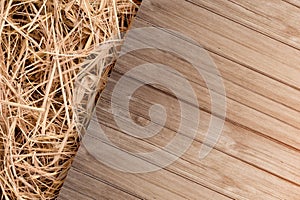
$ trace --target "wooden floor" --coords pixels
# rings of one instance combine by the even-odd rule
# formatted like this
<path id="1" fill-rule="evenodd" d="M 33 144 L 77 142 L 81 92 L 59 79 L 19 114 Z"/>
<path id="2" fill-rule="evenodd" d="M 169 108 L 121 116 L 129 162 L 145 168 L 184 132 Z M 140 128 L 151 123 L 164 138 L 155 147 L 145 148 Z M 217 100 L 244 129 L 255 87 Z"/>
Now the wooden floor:
<path id="1" fill-rule="evenodd" d="M 227 103 L 227 114 L 222 134 L 217 144 L 208 156 L 201 161 L 198 156 L 211 116 L 210 97 L 204 81 L 199 77 L 195 77 L 185 61 L 165 52 L 147 50 L 135 52 L 119 60 L 99 104 L 102 126 L 110 135 L 111 140 L 118 143 L 120 147 L 132 151 L 150 151 L 158 147 L 163 147 L 174 136 L 179 112 L 175 105 L 178 100 L 163 88 L 148 85 L 137 91 L 135 100 L 136 106 L 131 106 L 132 117 L 139 123 L 146 123 L 149 119 L 147 112 L 150 102 L 158 102 L 172 108 L 167 108 L 168 118 L 163 133 L 149 139 L 137 139 L 118 131 L 112 117 L 109 113 L 109 97 L 116 81 L 129 69 L 133 66 L 148 62 L 163 62 L 186 75 L 193 87 L 200 91 L 197 95 L 200 108 L 201 122 L 199 132 L 187 152 L 171 165 L 154 172 L 137 174 L 121 172 L 102 164 L 89 154 L 85 148 L 81 147 L 68 176 L 59 198 L 63 200 L 72 199 L 172 199 L 209 199 L 213 200 L 224 199 L 277 199 L 296 200 L 300 198 L 300 5 L 299 0 L 144 0 L 133 27 L 161 27 L 178 31 L 195 40 L 207 50 L 221 73 L 226 91 Z"/>

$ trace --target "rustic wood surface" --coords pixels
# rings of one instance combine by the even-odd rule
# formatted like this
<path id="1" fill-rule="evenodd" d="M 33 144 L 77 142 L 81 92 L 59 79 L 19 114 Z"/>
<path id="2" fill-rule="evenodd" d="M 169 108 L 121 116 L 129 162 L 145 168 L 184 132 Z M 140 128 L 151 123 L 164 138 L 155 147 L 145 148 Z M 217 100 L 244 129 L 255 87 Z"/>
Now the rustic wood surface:
<path id="1" fill-rule="evenodd" d="M 300 3 L 296 0 L 179 0 L 145 0 L 132 27 L 161 27 L 178 31 L 196 41 L 205 48 L 221 73 L 226 91 L 227 113 L 224 127 L 220 139 L 210 154 L 201 161 L 197 156 L 203 144 L 211 117 L 221 117 L 211 112 L 210 94 L 203 79 L 195 74 L 186 61 L 166 52 L 149 50 L 133 52 L 119 59 L 96 109 L 100 121 L 110 140 L 123 149 L 134 152 L 147 152 L 165 146 L 174 136 L 179 125 L 180 113 L 177 100 L 169 89 L 154 85 L 146 85 L 136 91 L 131 100 L 130 109 L 131 117 L 137 124 L 146 125 L 149 121 L 148 110 L 153 103 L 160 103 L 166 108 L 168 117 L 161 132 L 153 138 L 138 139 L 119 130 L 110 111 L 111 93 L 117 81 L 129 70 L 141 64 L 162 62 L 183 74 L 197 92 L 199 108 L 187 99 L 183 99 L 182 103 L 199 110 L 201 118 L 199 132 L 187 152 L 172 164 L 158 171 L 139 174 L 124 173 L 111 168 L 98 161 L 82 146 L 79 151 L 61 192 L 59 199 L 174 199 L 279 199 L 298 200 L 300 195 L 300 54 Z M 143 82 L 137 77 L 131 77 L 130 82 Z M 181 134 L 190 137 L 186 132 Z M 141 37 L 139 42 L 144 43 Z"/>

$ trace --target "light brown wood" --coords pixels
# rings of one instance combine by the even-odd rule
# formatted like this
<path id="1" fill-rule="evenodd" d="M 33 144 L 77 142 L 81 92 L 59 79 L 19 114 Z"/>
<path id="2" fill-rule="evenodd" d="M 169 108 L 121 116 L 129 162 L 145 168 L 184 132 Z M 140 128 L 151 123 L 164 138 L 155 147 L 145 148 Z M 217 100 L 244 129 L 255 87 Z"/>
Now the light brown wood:
<path id="1" fill-rule="evenodd" d="M 296 176 L 295 172 L 300 171 L 300 162 L 296 157 L 300 155 L 298 151 L 271 140 L 256 132 L 251 131 L 253 123 L 257 123 L 261 124 L 266 123 L 263 121 L 249 118 L 249 123 L 246 127 L 240 125 L 238 116 L 236 121 L 230 120 L 230 116 L 227 114 L 228 120 L 226 123 L 217 147 L 218 147 L 227 154 L 230 154 L 241 159 L 252 163 L 276 174 L 279 176 L 284 173 L 283 177 L 293 182 L 300 183 L 300 179 Z M 170 114 L 168 115 L 170 119 L 165 125 L 165 127 L 175 131 L 179 120 L 179 114 L 181 113 L 176 112 L 176 107 L 170 105 L 176 103 L 176 100 L 160 91 L 149 88 L 145 88 L 143 91 L 136 94 L 135 99 L 132 100 L 134 105 L 130 111 L 139 116 L 147 116 L 148 110 L 150 106 L 149 102 L 165 102 L 166 107 L 169 107 Z M 201 131 L 197 138 L 199 141 L 203 141 L 205 134 L 207 130 L 210 118 L 210 114 L 206 105 L 209 100 L 209 96 L 203 88 L 201 91 L 201 97 L 199 98 L 201 110 L 200 118 L 201 124 Z M 121 67 L 116 69 L 116 72 L 122 71 L 128 67 L 137 66 L 145 62 L 139 58 L 144 58 L 144 55 L 135 54 L 135 55 L 120 61 L 119 63 Z M 108 106 L 105 103 L 98 105 L 104 109 L 98 112 L 102 116 L 101 120 L 107 124 L 111 124 L 113 120 L 107 111 Z M 183 69 L 184 64 L 178 59 L 173 63 L 171 58 L 167 58 L 168 62 L 170 66 L 181 66 Z M 229 107 L 235 104 L 239 112 L 244 112 L 240 107 L 242 105 L 237 105 L 235 101 L 227 101 Z M 151 55 L 152 61 L 160 60 L 159 54 Z M 102 97 L 109 102 L 110 96 L 107 91 Z M 120 75 L 114 74 L 111 81 L 116 80 L 120 77 Z M 108 85 L 108 92 L 113 90 L 113 84 Z M 271 107 L 272 103 L 269 106 L 274 109 L 279 107 L 278 106 Z M 229 108 L 228 112 L 235 110 Z M 287 169 L 283 172 L 282 168 Z M 148 116 L 143 118 L 145 118 L 149 120 Z M 228 87 L 225 82 L 226 89 Z M 251 94 L 248 98 L 252 98 Z M 272 156 L 272 160 L 268 158 Z M 282 163 L 279 165 L 274 163 Z M 273 164 L 269 165 L 271 161 Z M 163 54 L 165 58 L 167 56 Z M 293 165 L 290 165 L 292 161 Z"/>
<path id="2" fill-rule="evenodd" d="M 114 185 L 110 185 L 105 181 L 94 177 L 77 170 L 72 170 L 68 173 L 70 178 L 66 181 L 62 190 L 60 198 L 61 200 L 80 199 L 88 199 L 86 200 L 95 199 L 108 199 L 112 200 L 114 199 L 135 200 L 140 199 L 132 195 L 127 193 L 117 188 L 116 189 Z"/>
<path id="3" fill-rule="evenodd" d="M 215 1 L 203 0 L 190 0 L 195 4 L 202 7 L 230 20 L 240 24 L 256 31 L 278 41 L 291 46 L 299 50 L 299 44 L 300 40 L 299 33 L 300 33 L 298 27 L 300 23 L 296 20 L 299 16 L 299 11 L 296 5 L 299 4 L 299 1 L 287 0 L 286 1 L 276 0 L 273 1 L 263 0 L 258 3 L 256 1 L 244 0 L 237 0 L 223 1 L 219 0 Z"/>
<path id="4" fill-rule="evenodd" d="M 78 171 L 82 173 L 88 174 L 96 179 L 103 180 L 117 188 L 120 188 L 127 193 L 132 195 L 140 199 L 157 199 L 161 198 L 168 199 L 208 199 L 225 200 L 230 198 L 217 193 L 181 176 L 180 174 L 173 173 L 166 169 L 151 173 L 141 174 L 137 174 L 123 173 L 112 169 L 98 162 L 83 148 L 78 151 L 78 156 L 71 171 Z M 75 177 L 73 182 L 69 177 L 65 183 L 77 189 L 79 187 L 74 187 L 74 182 L 81 184 L 81 179 Z M 95 199 L 101 199 L 99 195 L 89 193 Z M 104 187 L 100 184 L 94 185 L 100 190 Z M 91 187 L 92 183 L 87 182 L 87 186 Z"/>
<path id="5" fill-rule="evenodd" d="M 227 114 L 221 137 L 211 153 L 203 160 L 198 159 L 199 151 L 205 139 L 211 117 L 221 117 L 217 114 L 211 112 L 210 94 L 203 79 L 199 77 L 187 62 L 167 52 L 148 50 L 133 52 L 119 59 L 96 110 L 102 128 L 111 141 L 121 149 L 132 152 L 148 152 L 165 146 L 175 135 L 180 121 L 180 112 L 178 102 L 200 111 L 200 126 L 196 137 L 186 153 L 172 164 L 156 172 L 137 174 L 126 173 L 115 170 L 99 162 L 82 147 L 79 151 L 61 194 L 62 199 L 74 199 L 78 191 L 78 199 L 82 199 L 82 195 L 86 195 L 86 199 L 236 199 L 298 199 L 300 195 L 300 119 L 300 34 L 298 18 L 300 9 L 297 1 L 289 0 L 282 1 L 232 0 L 225 1 L 193 0 L 144 0 L 133 28 L 142 27 L 160 27 L 172 29 L 192 38 L 206 49 L 221 73 L 226 91 L 227 105 Z M 135 92 L 131 99 L 130 106 L 131 117 L 136 124 L 145 125 L 149 123 L 149 108 L 154 103 L 162 104 L 167 110 L 168 117 L 165 124 L 157 123 L 163 128 L 161 132 L 152 138 L 138 139 L 120 131 L 111 112 L 110 102 L 113 89 L 118 80 L 128 71 L 138 65 L 158 62 L 163 63 L 182 73 L 197 92 L 198 107 L 191 102 L 188 97 L 181 99 L 175 98 L 172 92 L 166 88 L 156 85 L 146 85 Z M 143 73 L 139 76 L 128 78 L 128 84 L 142 81 L 147 74 Z M 202 66 L 206 73 L 210 74 L 211 66 L 203 61 Z M 135 40 L 142 45 L 148 42 L 137 36 Z M 124 121 L 129 120 L 121 114 L 116 117 Z M 186 137 L 192 137 L 189 132 L 179 133 Z M 156 165 L 155 160 L 148 160 L 149 165 Z M 172 77 L 163 77 L 170 82 L 175 81 Z M 104 144 L 102 138 L 94 138 L 99 142 Z M 188 94 L 185 88 L 181 88 L 183 94 Z M 120 110 L 127 109 L 119 105 Z"/>
<path id="6" fill-rule="evenodd" d="M 140 13 L 140 17 L 156 25 L 182 32 L 197 41 L 207 49 L 235 62 L 242 64 L 246 67 L 254 70 L 294 87 L 298 88 L 299 79 L 297 74 L 299 67 L 296 63 L 299 63 L 298 50 L 281 43 L 246 27 L 220 16 L 200 7 L 185 1 L 179 0 L 174 1 L 145 1 L 144 8 Z M 163 16 L 167 20 L 161 20 Z M 284 68 L 284 74 L 281 69 Z"/>

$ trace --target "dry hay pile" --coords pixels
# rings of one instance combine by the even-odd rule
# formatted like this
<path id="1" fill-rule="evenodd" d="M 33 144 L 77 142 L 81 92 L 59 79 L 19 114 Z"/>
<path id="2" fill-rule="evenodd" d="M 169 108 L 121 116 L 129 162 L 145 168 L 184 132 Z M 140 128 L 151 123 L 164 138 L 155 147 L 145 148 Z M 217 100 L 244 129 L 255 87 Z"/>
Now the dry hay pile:
<path id="1" fill-rule="evenodd" d="M 1 0 L 0 5 L 0 140 L 0 189 L 1 199 L 54 199 L 57 195 L 79 145 L 79 135 L 75 128 L 74 111 L 72 104 L 72 96 L 74 92 L 74 81 L 80 70 L 80 65 L 91 52 L 101 43 L 115 36 L 119 36 L 121 32 L 126 30 L 130 20 L 137 10 L 137 4 L 130 0 Z"/>

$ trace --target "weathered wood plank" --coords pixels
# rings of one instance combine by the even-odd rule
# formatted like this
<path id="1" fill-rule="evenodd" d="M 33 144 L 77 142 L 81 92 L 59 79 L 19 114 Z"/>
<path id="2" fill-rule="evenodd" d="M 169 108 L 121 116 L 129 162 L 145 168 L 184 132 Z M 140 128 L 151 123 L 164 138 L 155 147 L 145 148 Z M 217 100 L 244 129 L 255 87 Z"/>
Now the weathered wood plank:
<path id="1" fill-rule="evenodd" d="M 218 14 L 223 17 L 227 18 L 238 23 L 263 34 L 269 37 L 284 43 L 300 50 L 300 37 L 299 24 L 298 20 L 300 16 L 299 12 L 299 8 L 295 6 L 300 1 L 293 1 L 287 2 L 280 0 L 275 0 L 271 1 L 267 0 L 258 1 L 242 0 L 232 0 L 224 1 L 218 0 L 214 1 L 204 0 L 187 0 L 206 9 Z"/>
<path id="2" fill-rule="evenodd" d="M 234 118 L 233 121 L 236 121 L 244 126 L 254 129 L 256 131 L 266 135 L 278 141 L 281 141 L 286 144 L 296 149 L 300 149 L 299 148 L 300 141 L 298 135 L 300 134 L 300 130 L 292 126 L 290 126 L 285 123 L 275 119 L 274 118 L 261 113 L 256 110 L 252 109 L 247 106 L 239 104 L 235 102 L 232 102 L 232 106 L 236 108 L 232 109 L 228 109 L 228 113 L 229 118 Z M 211 45 L 213 43 L 221 41 L 217 39 L 210 42 L 204 41 Z M 136 22 L 137 26 L 145 26 L 145 23 Z M 275 133 L 274 126 L 278 127 L 277 128 Z M 285 93 L 287 97 L 291 94 Z M 160 23 L 164 20 L 161 20 L 157 23 Z M 184 24 L 188 22 L 183 22 L 180 24 Z M 275 64 L 273 68 L 277 69 Z M 271 62 L 268 67 L 272 66 Z M 277 91 L 272 88 L 275 93 Z M 228 103 L 232 100 L 228 99 Z M 241 76 L 240 79 L 244 79 Z M 287 118 L 285 121 L 289 121 Z M 268 124 L 264 123 L 268 121 Z M 159 16 L 154 14 L 152 15 Z M 201 41 L 198 42 L 201 44 Z M 294 118 L 293 116 L 290 117 Z M 230 103 L 227 104 L 230 105 Z"/>
<path id="3" fill-rule="evenodd" d="M 140 199 L 123 191 L 119 189 L 115 188 L 102 180 L 98 180 L 94 178 L 80 172 L 75 169 L 71 169 L 68 173 L 69 177 L 65 183 L 63 188 L 61 192 L 62 194 L 59 199 L 62 200 L 67 199 L 65 200 L 78 199 L 88 199 L 86 200 L 94 199 L 113 200 L 117 199 L 124 200 L 136 200 Z"/>
<path id="4" fill-rule="evenodd" d="M 288 177 L 294 181 L 299 171 L 298 164 L 293 165 L 300 153 L 295 152 L 291 153 L 288 149 L 275 144 L 270 141 L 256 136 L 240 128 L 228 125 L 229 126 L 225 129 L 229 131 L 223 134 L 218 147 L 228 154 L 215 151 L 208 156 L 210 157 L 200 161 L 197 157 L 202 142 L 195 141 L 188 152 L 174 164 L 169 167 L 173 172 L 181 174 L 187 178 L 194 180 L 202 184 L 209 183 L 218 186 L 218 191 L 235 198 L 247 197 L 253 192 L 247 187 L 251 187 L 259 192 L 253 195 L 251 199 L 256 199 L 261 196 L 272 199 L 269 195 L 273 190 L 273 195 L 283 198 L 290 198 L 296 195 L 300 191 L 298 186 L 267 173 L 264 170 L 276 171 L 279 176 L 282 175 L 282 166 L 286 170 L 290 169 L 289 174 L 285 174 L 284 178 Z M 152 151 L 156 149 L 149 147 L 149 143 L 160 147 L 165 145 L 166 141 L 169 141 L 177 133 L 167 128 L 169 126 L 173 128 L 177 126 L 178 119 L 173 118 L 176 113 L 168 113 L 168 116 L 172 116 L 169 122 L 167 122 L 160 136 L 152 138 L 143 142 L 127 135 L 118 133 L 118 128 L 114 122 L 113 117 L 108 113 L 110 103 L 106 99 L 105 103 L 98 105 L 102 108 L 99 112 L 99 120 L 107 126 L 113 129 L 106 128 L 105 131 L 108 136 L 123 149 L 130 151 Z M 170 97 L 150 88 L 146 88 L 138 94 L 146 96 L 135 96 L 133 101 L 134 105 L 131 111 L 139 116 L 131 115 L 135 119 L 139 119 L 138 123 L 145 122 L 141 116 L 146 116 L 151 103 L 145 104 L 144 102 L 155 100 L 162 102 L 172 108 L 176 100 L 171 101 Z M 203 140 L 209 119 L 208 114 L 201 113 L 202 128 L 203 132 L 201 132 L 198 139 Z M 286 189 L 291 191 L 285 194 L 281 191 L 276 192 L 276 188 L 280 185 Z M 234 187 L 231 182 L 220 182 L 220 179 L 225 180 L 231 176 L 235 183 Z M 227 155 L 227 154 L 247 160 L 242 162 L 238 159 L 233 158 Z M 246 188 L 243 186 L 244 180 L 250 180 Z M 255 163 L 256 168 L 248 164 Z M 210 162 L 206 162 L 209 158 L 213 158 Z M 234 190 L 234 194 L 230 194 L 231 190 Z M 265 189 L 265 185 L 268 185 L 268 190 Z M 244 175 L 240 169 L 246 172 Z M 217 177 L 212 175 L 218 173 Z M 296 192 L 292 195 L 290 192 Z M 107 90 L 112 92 L 112 89 Z M 137 105 L 142 102 L 142 105 Z M 240 132 L 244 133 L 241 136 Z M 116 75 L 115 73 L 112 78 Z"/>
<path id="5" fill-rule="evenodd" d="M 300 161 L 296 158 L 300 156 L 300 152 L 289 148 L 263 137 L 260 135 L 249 130 L 242 127 L 237 123 L 226 122 L 223 132 L 217 147 L 224 152 L 247 162 L 249 162 L 257 166 L 300 185 L 300 180 L 297 175 L 300 173 Z M 180 121 L 180 113 L 176 106 L 171 106 L 175 99 L 163 92 L 146 87 L 142 92 L 137 92 L 132 99 L 132 105 L 130 112 L 138 115 L 134 118 L 141 120 L 144 124 L 146 123 L 144 119 L 149 120 L 148 113 L 148 109 L 153 102 L 162 103 L 169 111 L 168 117 L 169 119 L 164 126 L 175 131 Z M 105 109 L 99 113 L 103 118 L 103 122 L 109 124 L 115 119 L 109 117 L 108 108 L 105 102 L 109 102 L 111 93 L 109 92 L 113 90 L 113 84 L 109 84 L 107 90 L 103 95 L 104 103 L 98 104 Z M 144 63 L 145 61 L 139 59 L 139 54 L 132 56 L 127 56 L 126 59 L 121 59 L 118 63 L 116 70 L 117 71 L 125 69 L 131 66 L 137 66 Z M 201 131 L 198 136 L 197 139 L 202 142 L 208 127 L 210 115 L 207 111 L 205 112 L 201 111 L 199 122 L 201 122 Z M 202 107 L 202 103 L 209 101 L 209 97 L 206 90 L 201 90 L 201 102 L 200 107 L 209 110 L 206 106 Z M 150 54 L 153 62 L 157 62 L 159 55 Z M 111 81 L 119 79 L 121 75 L 115 73 L 112 78 Z M 170 66 L 173 66 L 171 57 L 165 57 L 169 62 Z M 177 60 L 176 63 L 183 68 L 184 64 Z M 228 107 L 231 108 L 230 102 L 228 102 Z M 238 112 L 243 112 L 239 108 Z M 282 168 L 286 169 L 283 172 Z M 262 123 L 266 123 L 263 120 Z"/>
<path id="6" fill-rule="evenodd" d="M 297 0 L 281 0 L 292 5 L 296 7 L 296 8 L 300 8 L 300 2 Z"/>
<path id="7" fill-rule="evenodd" d="M 59 195 L 58 200 L 63 200 L 78 199 L 95 200 L 94 198 L 91 198 L 86 195 L 82 194 L 77 190 L 78 191 L 74 191 L 77 189 L 73 186 L 72 186 L 75 190 L 72 189 L 67 187 L 68 186 L 64 186 L 61 190 Z M 73 170 L 72 168 L 71 171 Z"/>
<path id="8" fill-rule="evenodd" d="M 293 188 L 292 184 L 287 183 L 284 181 L 282 182 L 276 176 L 275 179 L 278 179 L 277 181 L 279 180 L 279 184 L 278 182 L 275 181 L 276 183 L 274 186 L 275 188 L 272 188 L 272 186 L 269 182 L 275 183 L 274 182 L 274 180 L 264 183 L 262 183 L 262 186 L 266 185 L 268 185 L 268 188 L 271 190 L 269 191 L 264 191 L 266 192 L 259 195 L 265 195 L 269 193 L 273 190 L 276 190 L 276 186 L 280 185 L 287 187 L 287 185 L 291 185 L 288 187 L 292 187 L 291 191 L 294 191 L 295 188 Z M 254 169 L 252 175 L 250 172 L 250 177 L 244 178 L 246 177 L 237 178 L 240 175 L 236 174 L 235 173 L 235 178 L 236 178 L 239 180 L 245 180 L 243 179 L 251 180 L 254 176 L 253 174 L 254 174 L 258 175 L 257 178 L 266 177 L 264 178 L 268 179 L 273 176 L 267 173 L 264 175 L 263 176 L 264 172 L 262 172 L 258 169 Z M 153 98 L 157 100 L 157 98 L 160 96 L 157 94 L 152 92 L 147 91 L 142 93 L 142 94 L 146 94 L 142 102 L 148 101 L 152 102 L 153 99 L 150 98 Z M 125 139 L 119 136 L 118 135 L 117 140 L 119 141 L 122 139 L 121 143 L 122 147 L 121 145 L 122 148 L 130 147 L 130 143 L 132 142 L 130 138 L 125 138 Z M 173 168 L 171 169 L 175 171 L 175 173 L 184 173 L 182 174 L 188 173 L 183 171 L 189 171 L 188 170 L 190 169 L 186 169 L 184 170 L 184 167 L 182 167 L 186 164 L 182 164 L 181 167 L 176 167 L 175 168 L 174 170 Z M 201 176 L 199 174 L 198 176 L 192 173 L 185 176 L 188 178 L 193 178 L 200 183 L 203 183 L 197 179 L 199 179 L 201 180 L 199 177 L 202 177 L 206 175 L 201 174 Z M 106 113 L 102 111 L 104 118 L 102 120 L 108 124 L 110 124 L 113 120 L 114 119 L 107 117 L 109 116 L 108 113 Z M 239 162 L 232 158 L 232 159 L 236 161 L 232 161 L 234 164 L 234 166 L 240 166 L 237 168 L 244 168 L 247 173 L 248 174 L 250 170 L 248 169 L 247 164 L 242 164 L 242 166 L 241 166 L 235 162 Z M 219 186 L 219 190 L 221 188 L 225 188 L 227 189 L 222 189 L 221 191 L 228 195 L 230 194 L 230 189 L 228 192 L 228 187 L 232 186 L 231 185 L 227 186 L 221 185 L 223 186 Z M 232 197 L 237 198 L 241 198 L 241 191 L 235 191 Z M 168 95 L 162 98 L 163 102 L 164 102 L 169 105 L 171 105 L 171 103 L 167 101 L 168 97 Z M 138 110 L 134 110 L 137 111 L 135 112 L 143 110 L 143 107 L 145 107 L 145 105 L 139 107 L 135 105 L 132 109 L 136 108 Z M 255 186 L 251 186 L 254 187 L 262 187 L 257 185 L 258 180 L 262 182 L 264 182 L 259 179 L 254 181 L 253 178 L 251 182 L 255 183 Z M 243 188 L 242 191 L 245 192 L 244 197 L 244 198 L 248 197 L 245 195 L 249 195 L 250 191 Z M 135 143 L 134 149 L 129 149 L 132 150 L 137 150 L 139 145 L 138 145 L 138 141 L 133 143 Z M 266 140 L 261 143 L 258 143 L 261 145 L 260 148 L 267 144 L 268 143 Z M 199 167 L 199 165 L 196 165 L 194 171 L 200 171 L 198 170 L 204 167 Z M 140 113 L 140 116 L 144 116 L 147 115 L 147 110 L 144 110 L 144 113 Z M 140 144 L 140 146 L 146 150 L 147 150 L 148 147 L 146 148 L 147 145 L 143 143 L 141 146 Z M 272 155 L 273 151 L 277 148 L 272 147 L 274 148 L 270 149 L 269 155 Z M 130 63 L 137 64 L 131 60 L 127 60 L 129 61 L 123 65 L 125 65 Z M 106 91 L 112 91 L 111 84 L 109 84 L 107 89 L 109 89 Z M 105 110 L 108 110 L 108 108 L 103 105 L 98 105 Z M 189 158 L 183 157 L 183 158 L 187 160 L 192 157 L 192 155 L 196 155 L 196 153 L 192 154 L 188 157 Z M 243 145 L 237 145 L 239 149 L 240 150 L 237 150 L 241 152 Z M 209 166 L 213 167 L 213 163 L 217 163 L 215 159 L 214 162 L 210 163 Z M 242 187 L 238 183 L 235 189 L 238 190 L 237 188 Z M 117 134 L 115 131 L 112 135 L 112 137 L 116 136 Z M 290 197 L 291 197 L 298 194 L 293 194 L 289 193 Z M 261 157 L 265 159 L 264 161 L 269 159 L 269 157 Z M 281 167 L 281 162 L 278 162 L 277 165 Z M 227 168 L 234 169 L 233 165 Z M 208 124 L 208 120 L 204 122 L 204 124 Z M 296 158 L 297 156 L 297 154 L 296 154 L 292 157 Z M 115 73 L 112 78 L 116 77 L 116 73 Z M 155 142 L 160 142 L 164 140 L 159 140 Z M 291 158 L 291 154 L 286 157 Z M 251 142 L 248 146 L 255 144 L 256 143 L 251 144 Z M 293 177 L 295 175 L 293 174 L 289 177 Z M 248 138 L 244 138 L 242 136 L 241 139 L 246 139 Z M 259 141 L 260 141 L 259 137 L 256 142 Z M 252 154 L 256 155 L 256 151 Z M 206 168 L 205 173 L 207 173 L 208 169 L 207 170 Z M 174 127 L 174 124 L 172 124 L 171 127 Z M 167 135 L 174 135 L 172 134 L 164 134 Z M 253 196 L 253 198 L 257 197 L 259 196 Z M 226 166 L 222 163 L 221 165 L 224 166 Z M 269 198 L 272 198 L 272 196 L 269 196 Z M 248 150 L 251 152 L 251 151 L 249 148 Z M 189 168 L 194 168 L 190 166 Z M 105 98 L 105 95 L 102 97 Z M 239 137 L 238 134 L 237 134 L 237 137 Z M 219 157 L 223 157 L 221 156 L 216 156 Z M 205 179 L 207 182 L 208 176 L 207 179 Z M 217 181 L 212 181 L 215 182 L 219 182 Z M 159 139 L 163 139 L 165 138 L 161 138 Z M 219 172 L 220 174 L 223 172 Z M 299 190 L 295 190 L 296 192 Z M 281 153 L 284 152 L 283 150 Z M 233 176 L 232 174 L 230 177 Z M 225 179 L 227 178 L 222 177 Z M 279 148 L 281 147 L 279 146 L 278 146 Z M 247 150 L 247 148 L 244 149 Z M 195 152 L 197 151 L 195 150 L 194 150 Z M 291 164 L 290 161 L 289 164 Z M 282 196 L 281 196 L 282 198 L 284 197 Z M 108 121 L 105 120 L 107 119 Z M 111 126 L 113 125 L 108 125 Z M 264 154 L 259 154 L 262 155 Z M 229 159 L 224 159 L 227 160 Z M 251 166 L 250 169 L 252 168 Z M 273 194 L 276 195 L 278 194 Z"/>
<path id="9" fill-rule="evenodd" d="M 241 25 L 231 21 L 184 0 L 166 1 L 150 0 L 144 2 L 143 7 L 139 13 L 138 17 L 150 22 L 154 25 L 179 31 L 192 38 L 207 49 L 217 54 L 234 61 L 260 73 L 298 89 L 300 84 L 300 80 L 298 75 L 300 59 L 298 50 L 288 46 Z"/>
<path id="10" fill-rule="evenodd" d="M 299 116 L 299 112 L 293 110 L 277 104 L 262 97 L 257 95 L 251 91 L 247 92 L 242 88 L 225 80 L 224 84 L 228 92 L 227 105 L 227 119 L 239 124 L 275 140 L 280 143 L 288 145 L 295 149 L 299 149 L 300 139 L 298 136 L 300 133 L 297 122 L 298 120 L 295 116 Z M 181 72 L 189 72 L 190 78 L 190 83 L 199 94 L 198 95 L 199 106 L 203 109 L 210 110 L 210 97 L 206 88 L 205 88 L 205 83 L 190 72 L 191 69 L 184 65 L 184 63 L 177 59 L 178 60 L 172 61 L 169 57 L 167 65 L 171 66 L 175 69 Z M 131 68 L 139 65 L 139 63 L 128 63 L 122 67 L 115 69 L 123 73 Z M 156 63 L 157 57 L 161 58 L 164 56 L 155 55 L 152 61 Z M 296 127 L 289 125 L 291 120 Z M 183 94 L 190 92 L 182 89 Z M 187 97 L 184 101 L 188 101 L 188 95 L 182 95 Z M 280 111 L 275 114 L 271 110 Z M 136 24 L 142 25 L 137 19 Z M 284 112 L 289 113 L 288 115 L 280 114 Z M 253 98 L 251 104 L 249 101 Z M 210 68 L 210 66 L 203 66 L 205 67 Z M 276 131 L 274 131 L 274 127 L 276 127 Z M 230 68 L 230 65 L 225 67 Z M 289 115 L 292 113 L 296 115 Z M 189 76 L 186 76 L 188 80 Z M 141 79 L 139 81 L 144 82 Z M 257 100 L 262 100 L 258 102 Z"/>
<path id="11" fill-rule="evenodd" d="M 232 121 L 259 132 L 284 143 L 290 144 L 294 143 L 294 147 L 298 149 L 300 140 L 297 136 L 299 133 L 299 118 L 296 117 L 300 115 L 300 113 L 283 105 L 270 100 L 253 92 L 243 88 L 238 85 L 224 79 L 224 83 L 227 93 L 227 105 L 228 107 L 227 118 Z M 210 110 L 210 98 L 208 92 L 205 88 L 206 86 L 203 80 L 199 79 L 199 75 L 188 74 L 187 78 L 195 89 L 195 91 L 199 91 L 198 100 L 202 109 Z M 149 62 L 157 62 L 160 60 L 166 59 L 169 63 L 166 63 L 182 73 L 185 71 L 191 71 L 187 63 L 183 62 L 179 59 L 174 59 L 169 55 L 161 53 L 159 54 L 155 54 L 147 52 L 148 55 L 152 55 L 150 59 L 142 56 L 141 57 Z M 131 68 L 144 62 L 138 62 L 134 60 L 131 60 L 122 66 L 125 66 L 115 69 L 122 74 Z M 276 126 L 278 134 L 277 137 L 274 133 L 274 126 Z M 231 68 L 231 65 L 223 65 L 224 68 Z M 239 79 L 243 79 L 242 75 Z M 291 136 L 291 140 L 287 139 Z M 139 57 L 137 54 L 135 57 Z M 267 120 L 268 124 L 265 123 Z"/>
<path id="12" fill-rule="evenodd" d="M 212 191 L 204 187 L 166 170 L 161 170 L 156 172 L 141 174 L 136 174 L 124 173 L 113 169 L 97 161 L 90 155 L 88 153 L 85 148 L 81 148 L 78 153 L 77 158 L 74 162 L 74 168 L 98 179 L 105 180 L 129 192 L 141 197 L 143 199 L 186 199 L 198 199 L 221 200 L 226 200 L 231 199 Z M 90 185 L 91 183 L 87 184 Z"/>

